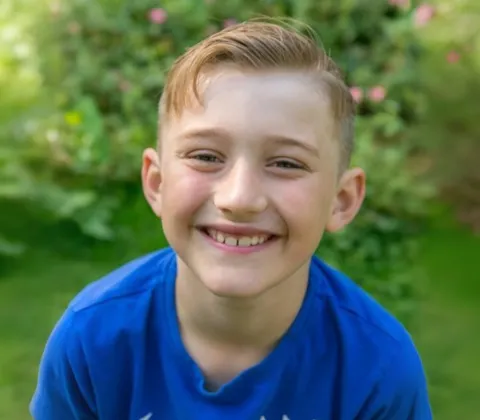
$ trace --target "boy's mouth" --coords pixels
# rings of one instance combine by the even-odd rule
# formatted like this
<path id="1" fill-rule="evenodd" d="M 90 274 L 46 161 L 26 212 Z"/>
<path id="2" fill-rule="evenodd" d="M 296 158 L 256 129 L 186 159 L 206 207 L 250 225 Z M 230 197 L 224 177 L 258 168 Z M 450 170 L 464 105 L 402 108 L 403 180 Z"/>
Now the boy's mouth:
<path id="1" fill-rule="evenodd" d="M 205 228 L 200 230 L 218 243 L 227 245 L 227 246 L 247 248 L 263 244 L 268 241 L 273 239 L 276 235 L 268 234 L 242 235 L 238 234 L 233 234 L 221 231 L 211 228 Z"/>

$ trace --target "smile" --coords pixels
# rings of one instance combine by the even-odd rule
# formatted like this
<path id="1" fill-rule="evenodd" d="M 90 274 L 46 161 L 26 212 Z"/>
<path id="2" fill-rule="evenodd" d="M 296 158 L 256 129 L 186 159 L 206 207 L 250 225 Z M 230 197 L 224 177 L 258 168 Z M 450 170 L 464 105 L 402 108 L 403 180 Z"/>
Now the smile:
<path id="1" fill-rule="evenodd" d="M 234 247 L 250 247 L 263 244 L 264 243 L 273 237 L 273 235 L 264 235 L 244 236 L 234 235 L 213 229 L 206 229 L 205 231 L 208 236 L 218 243 L 223 244 Z"/>

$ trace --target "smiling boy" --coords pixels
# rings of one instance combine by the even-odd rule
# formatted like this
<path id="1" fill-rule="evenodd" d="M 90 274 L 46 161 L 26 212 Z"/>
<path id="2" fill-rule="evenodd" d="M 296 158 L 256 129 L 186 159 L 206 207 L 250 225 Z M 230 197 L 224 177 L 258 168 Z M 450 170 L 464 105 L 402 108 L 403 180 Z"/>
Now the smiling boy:
<path id="1" fill-rule="evenodd" d="M 171 247 L 135 260 L 87 287 L 71 303 L 51 335 L 42 358 L 37 388 L 30 407 L 35 420 L 97 419 L 106 420 L 128 419 L 351 420 L 430 420 L 431 416 L 422 364 L 408 333 L 396 320 L 350 280 L 313 256 L 325 231 L 337 232 L 354 219 L 365 196 L 365 173 L 348 165 L 353 146 L 354 102 L 334 63 L 313 41 L 288 28 L 271 23 L 249 22 L 224 29 L 191 48 L 175 62 L 169 73 L 160 105 L 160 125 L 157 149 L 147 149 L 143 156 L 142 181 L 146 199 L 159 219 Z"/>

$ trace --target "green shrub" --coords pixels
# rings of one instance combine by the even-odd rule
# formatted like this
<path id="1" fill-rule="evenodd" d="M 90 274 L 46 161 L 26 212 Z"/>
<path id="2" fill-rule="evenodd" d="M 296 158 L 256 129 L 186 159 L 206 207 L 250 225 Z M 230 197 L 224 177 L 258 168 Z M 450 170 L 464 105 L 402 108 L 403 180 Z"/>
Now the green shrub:
<path id="1" fill-rule="evenodd" d="M 28 123 L 27 116 L 31 115 L 32 108 L 38 101 L 41 79 L 37 57 L 34 46 L 33 37 L 30 32 L 37 22 L 39 9 L 32 8 L 28 9 L 28 0 L 5 0 L 0 3 L 0 214 L 5 200 L 24 200 L 29 197 L 29 193 L 34 185 L 33 174 L 26 166 L 28 155 L 37 153 L 30 145 L 28 140 L 23 135 L 22 127 Z M 16 255 L 21 254 L 25 247 L 21 242 L 20 238 L 9 238 L 4 233 L 4 229 L 0 228 L 0 255 Z"/>
<path id="2" fill-rule="evenodd" d="M 480 167 L 478 161 L 480 154 L 480 127 L 478 123 L 478 99 L 480 95 L 480 33 L 478 29 L 478 18 L 480 14 L 480 2 L 473 0 L 435 0 L 435 18 L 421 31 L 421 43 L 431 52 L 422 62 L 422 78 L 425 82 L 426 110 L 417 134 L 432 162 L 431 167 L 435 179 L 441 185 L 442 197 L 451 204 L 459 219 L 480 234 Z"/>
<path id="3" fill-rule="evenodd" d="M 112 222 L 112 216 L 125 206 L 125 190 L 139 191 L 140 155 L 143 147 L 154 144 L 156 135 L 156 111 L 166 72 L 176 56 L 207 35 L 234 21 L 261 15 L 292 17 L 311 25 L 326 48 L 343 69 L 359 105 L 356 163 L 366 168 L 369 175 L 368 196 L 363 210 L 354 224 L 341 235 L 327 237 L 320 251 L 333 264 L 338 265 L 379 297 L 393 302 L 403 298 L 395 309 L 401 311 L 412 291 L 405 275 L 412 258 L 412 246 L 418 224 L 424 216 L 425 199 L 430 193 L 406 166 L 409 153 L 409 128 L 416 120 L 423 99 L 416 74 L 419 52 L 412 24 L 413 9 L 385 1 L 291 0 L 235 0 L 229 1 L 201 0 L 136 0 L 132 2 L 117 0 L 70 0 L 49 11 L 42 21 L 42 28 L 50 27 L 49 38 L 41 37 L 42 76 L 52 104 L 45 116 L 17 127 L 17 138 L 28 143 L 28 150 L 35 152 L 21 158 L 29 184 L 17 186 L 22 192 L 27 187 L 29 200 L 51 217 L 75 221 L 86 234 L 102 239 L 112 239 L 117 228 Z M 25 199 L 25 193 L 19 192 L 19 200 Z"/>

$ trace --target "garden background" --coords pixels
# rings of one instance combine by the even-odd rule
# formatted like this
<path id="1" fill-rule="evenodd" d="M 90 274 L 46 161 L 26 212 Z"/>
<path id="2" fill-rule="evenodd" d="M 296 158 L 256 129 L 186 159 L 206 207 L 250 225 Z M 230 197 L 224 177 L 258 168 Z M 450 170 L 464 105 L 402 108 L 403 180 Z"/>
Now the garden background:
<path id="1" fill-rule="evenodd" d="M 405 0 L 101 0 L 2 0 L 0 7 L 0 419 L 21 420 L 29 418 L 27 408 L 35 383 L 39 358 L 52 327 L 70 299 L 88 283 L 127 260 L 165 245 L 159 221 L 149 212 L 140 192 L 139 171 L 141 149 L 156 142 L 156 106 L 167 70 L 175 57 L 201 38 L 235 22 L 258 16 L 287 16 L 309 23 L 319 35 L 319 39 L 341 66 L 358 106 L 357 145 L 354 161 L 366 169 L 369 179 L 366 203 L 356 222 L 342 234 L 326 237 L 318 251 L 330 264 L 340 267 L 402 319 L 414 337 L 426 365 L 435 415 L 439 420 L 480 419 L 480 235 L 480 102 L 480 3 L 476 0 L 433 0 L 428 3 Z"/>

